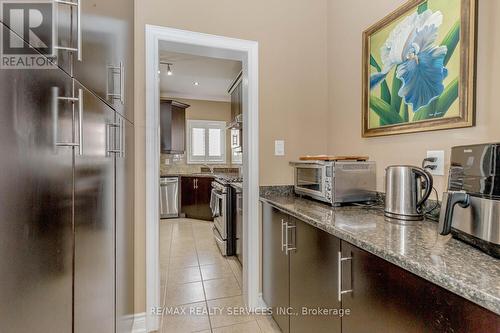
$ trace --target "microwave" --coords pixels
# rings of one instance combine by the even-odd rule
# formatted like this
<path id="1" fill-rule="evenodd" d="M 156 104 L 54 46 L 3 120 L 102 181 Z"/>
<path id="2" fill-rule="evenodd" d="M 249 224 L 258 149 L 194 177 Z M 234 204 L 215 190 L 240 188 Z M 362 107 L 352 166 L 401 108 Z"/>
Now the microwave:
<path id="1" fill-rule="evenodd" d="M 376 163 L 372 161 L 301 161 L 297 162 L 289 162 L 294 169 L 294 190 L 296 194 L 306 196 L 336 206 L 346 203 L 350 203 L 374 201 L 377 199 L 376 186 Z"/>

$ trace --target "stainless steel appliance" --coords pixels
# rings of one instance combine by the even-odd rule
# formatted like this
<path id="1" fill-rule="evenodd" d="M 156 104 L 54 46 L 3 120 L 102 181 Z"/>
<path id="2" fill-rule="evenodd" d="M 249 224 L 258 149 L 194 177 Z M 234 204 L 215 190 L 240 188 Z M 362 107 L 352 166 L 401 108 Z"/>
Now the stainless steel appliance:
<path id="1" fill-rule="evenodd" d="M 133 1 L 112 0 L 111 3 L 54 1 L 58 18 L 57 63 L 61 68 L 0 70 L 0 132 L 2 153 L 6 158 L 0 159 L 0 263 L 0 332 L 65 332 L 86 333 L 131 332 L 134 312 L 134 299 L 133 146 L 133 124 L 125 117 L 133 116 L 133 58 L 128 58 L 133 52 Z M 124 71 L 117 77 L 106 71 L 106 66 L 114 63 L 105 54 L 113 53 L 129 69 L 126 79 Z M 120 95 L 108 100 L 94 84 L 105 86 L 112 76 L 122 85 L 113 89 Z M 2 35 L 15 39 L 24 34 L 14 34 L 1 21 L 0 26 Z M 25 26 L 10 22 L 13 29 Z M 109 43 L 101 43 L 97 39 L 106 37 Z M 132 51 L 126 55 L 119 52 Z M 24 43 L 20 38 L 15 43 Z"/>
<path id="2" fill-rule="evenodd" d="M 231 183 L 236 182 L 241 182 L 241 178 L 233 176 L 219 176 L 212 182 L 212 203 L 211 203 L 214 220 L 213 232 L 215 240 L 222 254 L 226 256 L 231 256 L 236 254 L 236 232 L 235 224 L 233 220 L 233 206 L 231 198 L 232 196 L 232 190 Z"/>
<path id="3" fill-rule="evenodd" d="M 448 186 L 448 190 L 443 196 L 439 225 L 440 234 L 446 235 L 451 232 L 454 237 L 472 245 L 495 257 L 500 258 L 500 143 L 486 144 L 452 147 Z"/>
<path id="4" fill-rule="evenodd" d="M 298 162 L 290 162 L 290 165 L 294 167 L 294 173 L 295 183 L 294 188 L 296 194 L 303 195 L 334 205 L 339 205 L 345 203 L 371 201 L 376 199 L 376 166 L 375 162 L 350 161 L 351 162 L 331 161 L 300 161 Z"/>
<path id="5" fill-rule="evenodd" d="M 169 218 L 175 218 L 179 216 L 179 177 L 160 177 L 160 218 L 164 219 Z"/>
<path id="6" fill-rule="evenodd" d="M 238 182 L 231 185 L 234 193 L 232 197 L 233 197 L 233 205 L 234 209 L 233 214 L 233 225 L 235 226 L 236 240 L 236 256 L 241 265 L 243 265 L 244 258 L 243 237 L 244 233 L 243 226 L 243 194 L 242 183 Z"/>
<path id="7" fill-rule="evenodd" d="M 389 166 L 386 170 L 386 187 L 385 210 L 385 216 L 391 218 L 408 221 L 415 221 L 422 220 L 424 215 L 423 209 L 424 204 L 431 194 L 433 186 L 433 180 L 432 175 L 423 169 L 413 166 Z"/>

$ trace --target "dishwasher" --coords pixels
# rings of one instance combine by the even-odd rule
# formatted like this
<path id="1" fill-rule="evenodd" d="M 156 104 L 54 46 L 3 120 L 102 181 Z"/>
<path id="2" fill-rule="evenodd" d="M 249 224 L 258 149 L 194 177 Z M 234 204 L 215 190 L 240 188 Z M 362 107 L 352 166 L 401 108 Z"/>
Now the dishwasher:
<path id="1" fill-rule="evenodd" d="M 179 215 L 179 177 L 161 177 L 160 180 L 160 219 L 171 218 L 177 218 Z"/>

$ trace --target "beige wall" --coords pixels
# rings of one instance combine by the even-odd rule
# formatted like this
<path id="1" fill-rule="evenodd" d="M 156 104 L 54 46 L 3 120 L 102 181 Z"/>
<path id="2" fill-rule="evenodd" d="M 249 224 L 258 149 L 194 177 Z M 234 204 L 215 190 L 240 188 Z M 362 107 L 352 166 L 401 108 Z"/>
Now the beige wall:
<path id="1" fill-rule="evenodd" d="M 223 121 L 227 123 L 231 122 L 231 103 L 227 102 L 210 101 L 202 100 L 183 99 L 175 98 L 174 100 L 190 105 L 190 106 L 186 111 L 186 119 L 191 120 L 204 120 Z M 181 161 L 175 161 L 168 155 L 162 153 L 160 163 L 161 163 L 160 167 L 161 173 L 169 173 L 200 172 L 201 164 L 187 164 L 185 154 Z M 231 167 L 231 152 L 230 131 L 226 131 L 226 164 L 214 165 L 214 167 Z M 169 165 L 165 164 L 165 159 L 169 159 Z"/>
<path id="2" fill-rule="evenodd" d="M 364 139 L 361 136 L 361 73 L 362 31 L 404 2 L 403 0 L 379 0 L 375 1 L 357 0 L 329 0 L 328 35 L 329 89 L 328 152 L 336 154 L 367 154 L 378 163 L 378 188 L 383 191 L 384 183 L 384 168 L 392 164 L 410 164 L 419 165 L 425 156 L 427 150 L 445 150 L 446 158 L 445 168 L 448 168 L 450 148 L 455 145 L 496 141 L 500 141 L 500 112 L 498 108 L 497 99 L 500 93 L 500 62 L 498 58 L 500 50 L 500 0 L 479 0 L 477 75 L 477 126 L 472 128 Z M 446 181 L 445 177 L 439 176 L 436 180 L 438 192 L 442 192 Z"/>
<path id="3" fill-rule="evenodd" d="M 260 181 L 262 185 L 292 183 L 292 175 L 287 162 L 305 153 L 366 154 L 378 162 L 378 189 L 383 190 L 384 167 L 391 164 L 419 164 L 428 149 L 445 149 L 448 162 L 450 146 L 459 144 L 500 140 L 500 115 L 494 99 L 500 92 L 500 63 L 494 56 L 500 53 L 500 2 L 496 0 L 479 0 L 479 22 L 477 86 L 477 124 L 475 128 L 366 139 L 361 139 L 361 34 L 364 29 L 404 2 L 403 0 L 314 0 L 259 0 L 253 1 L 231 0 L 141 0 L 136 2 L 136 197 L 136 312 L 145 311 L 145 176 L 144 125 L 145 121 L 144 44 L 144 24 L 151 24 L 259 41 L 260 83 L 259 91 L 260 123 Z M 286 157 L 273 157 L 274 139 L 286 139 Z M 444 178 L 439 176 L 436 181 L 439 192 L 443 190 Z"/>
<path id="4" fill-rule="evenodd" d="M 288 161 L 304 153 L 324 153 L 326 149 L 327 78 L 326 39 L 327 0 L 255 0 L 251 1 L 235 0 L 136 0 L 135 68 L 136 92 L 135 96 L 136 156 L 136 202 L 135 211 L 136 233 L 136 312 L 145 311 L 145 127 L 144 36 L 145 24 L 151 24 L 258 41 L 259 49 L 260 167 L 260 184 L 288 184 L 293 180 Z M 284 139 L 286 143 L 286 156 L 274 157 L 274 139 Z"/>

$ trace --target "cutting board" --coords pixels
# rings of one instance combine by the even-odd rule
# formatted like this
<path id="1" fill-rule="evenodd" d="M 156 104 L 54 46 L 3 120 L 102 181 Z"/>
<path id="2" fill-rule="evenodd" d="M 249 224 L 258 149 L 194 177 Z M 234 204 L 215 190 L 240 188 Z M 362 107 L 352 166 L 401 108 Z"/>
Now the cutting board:
<path id="1" fill-rule="evenodd" d="M 370 158 L 367 156 L 343 156 L 323 155 L 316 155 L 312 156 L 301 156 L 299 159 L 302 161 L 312 161 L 316 160 L 325 161 L 366 161 Z"/>

